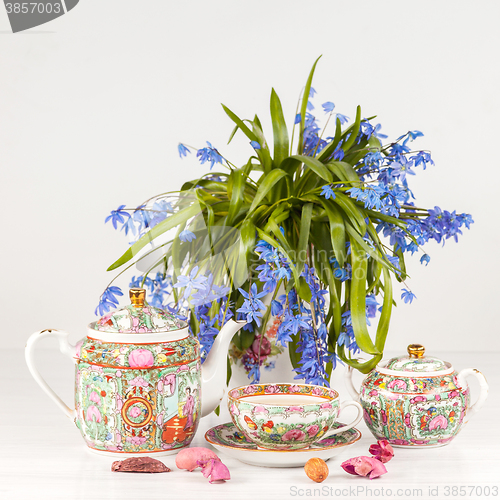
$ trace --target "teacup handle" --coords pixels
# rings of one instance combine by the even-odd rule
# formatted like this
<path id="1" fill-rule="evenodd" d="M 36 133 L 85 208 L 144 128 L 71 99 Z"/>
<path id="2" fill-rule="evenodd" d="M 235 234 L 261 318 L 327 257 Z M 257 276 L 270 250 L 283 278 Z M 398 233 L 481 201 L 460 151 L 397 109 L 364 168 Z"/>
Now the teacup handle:
<path id="1" fill-rule="evenodd" d="M 50 388 L 38 371 L 35 365 L 34 350 L 36 343 L 43 338 L 49 337 L 53 337 L 57 338 L 59 344 L 59 348 L 62 353 L 68 355 L 75 362 L 74 354 L 75 352 L 75 347 L 69 344 L 67 332 L 50 329 L 49 329 L 36 332 L 30 336 L 27 342 L 25 350 L 25 357 L 28 368 L 31 374 L 35 380 L 40 386 L 71 420 L 74 420 L 76 416 L 76 411 L 68 407 L 54 391 L 52 388 Z"/>
<path id="2" fill-rule="evenodd" d="M 349 406 L 353 406 L 357 408 L 358 413 L 354 420 L 349 424 L 327 432 L 322 439 L 332 436 L 339 433 L 344 432 L 350 429 L 356 425 L 360 422 L 363 416 L 363 409 L 360 403 L 353 401 L 345 401 L 340 404 L 339 416 L 343 409 Z"/>

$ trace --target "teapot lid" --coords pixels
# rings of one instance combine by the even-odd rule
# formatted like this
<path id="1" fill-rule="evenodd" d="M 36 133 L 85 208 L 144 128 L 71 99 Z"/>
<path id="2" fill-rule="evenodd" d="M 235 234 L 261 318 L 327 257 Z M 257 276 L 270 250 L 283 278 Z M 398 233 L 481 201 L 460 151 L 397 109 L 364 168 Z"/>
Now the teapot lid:
<path id="1" fill-rule="evenodd" d="M 451 364 L 442 360 L 441 359 L 429 356 L 424 356 L 425 350 L 424 346 L 419 344 L 410 344 L 407 349 L 408 355 L 392 358 L 383 364 L 380 365 L 381 368 L 401 372 L 421 373 L 449 371 L 452 367 Z"/>
<path id="2" fill-rule="evenodd" d="M 111 312 L 105 315 L 93 324 L 93 328 L 98 331 L 120 333 L 135 333 L 135 334 L 163 332 L 178 330 L 186 326 L 184 322 L 178 319 L 171 313 L 155 307 L 148 305 L 146 301 L 146 290 L 141 288 L 131 288 L 129 292 L 131 303 L 123 308 Z"/>

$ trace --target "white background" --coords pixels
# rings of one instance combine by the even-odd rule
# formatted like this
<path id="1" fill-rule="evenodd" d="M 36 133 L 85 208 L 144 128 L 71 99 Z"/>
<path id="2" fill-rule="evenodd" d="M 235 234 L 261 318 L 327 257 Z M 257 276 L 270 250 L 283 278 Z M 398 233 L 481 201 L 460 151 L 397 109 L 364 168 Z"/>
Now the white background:
<path id="1" fill-rule="evenodd" d="M 186 1 L 83 0 L 61 19 L 23 33 L 12 35 L 4 7 L 0 6 L 0 43 L 1 287 L 1 347 L 22 347 L 32 331 L 52 327 L 71 331 L 73 342 L 84 335 L 86 324 L 93 320 L 97 300 L 112 276 L 105 270 L 127 247 L 126 239 L 103 220 L 120 203 L 132 208 L 156 193 L 175 189 L 206 171 L 193 157 L 181 161 L 175 149 L 179 141 L 202 148 L 206 139 L 237 164 L 252 152 L 245 137 L 239 135 L 229 149 L 225 145 L 233 126 L 220 107 L 221 101 L 242 117 L 251 118 L 257 111 L 270 137 L 268 103 L 272 86 L 278 92 L 290 124 L 293 119 L 296 103 L 313 61 L 322 53 L 314 83 L 318 116 L 323 101 L 334 101 L 338 111 L 354 118 L 356 105 L 361 104 L 364 117 L 376 114 L 390 140 L 414 128 L 426 133 L 416 146 L 431 150 L 436 164 L 410 180 L 419 205 L 472 213 L 475 223 L 458 242 L 427 246 L 432 259 L 428 267 L 421 266 L 417 256 L 408 259 L 411 289 L 419 298 L 410 306 L 401 303 L 394 313 L 387 348 L 402 353 L 409 342 L 423 342 L 430 351 L 498 351 L 498 207 L 499 171 L 497 147 L 499 140 L 498 60 L 500 4 L 496 2 L 428 1 L 411 2 L 393 1 Z"/>

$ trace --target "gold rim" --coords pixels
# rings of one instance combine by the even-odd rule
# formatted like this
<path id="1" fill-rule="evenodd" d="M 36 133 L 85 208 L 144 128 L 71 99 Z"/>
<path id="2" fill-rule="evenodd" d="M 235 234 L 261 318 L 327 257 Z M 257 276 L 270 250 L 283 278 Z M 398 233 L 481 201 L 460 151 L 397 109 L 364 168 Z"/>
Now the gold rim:
<path id="1" fill-rule="evenodd" d="M 333 389 L 311 384 L 276 383 L 266 383 L 262 384 L 256 384 L 254 385 L 267 386 L 282 386 L 289 387 L 293 386 L 304 387 L 319 388 L 324 391 L 329 391 L 334 392 L 335 396 L 322 395 L 306 394 L 301 393 L 297 396 L 311 396 L 324 398 L 327 401 L 336 401 L 339 397 L 339 393 Z M 258 396 L 273 396 L 294 395 L 297 393 L 275 394 L 276 393 L 268 394 L 250 394 L 238 397 L 234 397 L 230 394 L 234 391 L 240 391 L 247 387 L 252 387 L 252 385 L 244 385 L 232 389 L 228 391 L 228 401 L 240 401 L 247 397 Z M 277 404 L 259 403 L 259 406 L 281 406 L 283 405 Z M 307 403 L 300 406 L 308 406 L 314 403 Z"/>

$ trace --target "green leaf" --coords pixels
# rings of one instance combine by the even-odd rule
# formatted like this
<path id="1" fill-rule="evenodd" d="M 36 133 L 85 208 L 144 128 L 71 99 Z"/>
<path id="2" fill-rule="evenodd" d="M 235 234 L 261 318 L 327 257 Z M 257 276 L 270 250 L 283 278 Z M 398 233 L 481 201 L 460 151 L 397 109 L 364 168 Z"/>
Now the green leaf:
<path id="1" fill-rule="evenodd" d="M 325 162 L 330 158 L 331 158 L 335 151 L 341 139 L 342 135 L 341 121 L 338 117 L 336 120 L 336 130 L 334 140 L 323 149 L 316 157 L 319 160 Z"/>
<path id="2" fill-rule="evenodd" d="M 300 155 L 294 155 L 289 157 L 292 159 L 303 163 L 311 170 L 328 183 L 332 183 L 333 181 L 332 173 L 330 171 L 325 165 L 316 159 L 308 156 Z"/>
<path id="3" fill-rule="evenodd" d="M 236 267 L 235 274 L 233 278 L 234 283 L 243 283 L 247 279 L 249 271 L 249 258 L 255 247 L 256 231 L 254 223 L 251 219 L 246 219 L 241 226 L 240 237 L 239 255 Z"/>
<path id="4" fill-rule="evenodd" d="M 155 226 L 140 239 L 136 242 L 116 261 L 106 270 L 110 271 L 118 268 L 133 258 L 143 248 L 157 237 L 200 213 L 200 206 L 198 203 L 194 203 L 167 218 Z"/>
<path id="5" fill-rule="evenodd" d="M 341 181 L 348 182 L 351 187 L 356 187 L 360 184 L 360 180 L 358 175 L 356 171 L 351 164 L 344 162 L 338 161 L 328 162 L 327 166 Z"/>
<path id="6" fill-rule="evenodd" d="M 254 141 L 259 142 L 257 137 L 254 133 L 254 132 L 250 130 L 244 122 L 243 120 L 242 120 L 228 108 L 223 104 L 222 105 L 223 109 L 242 131 L 250 140 L 250 141 Z"/>
<path id="7" fill-rule="evenodd" d="M 250 331 L 240 330 L 241 348 L 242 351 L 245 351 L 251 346 L 255 339 L 255 333 Z"/>
<path id="8" fill-rule="evenodd" d="M 302 213 L 300 225 L 300 233 L 298 246 L 297 251 L 297 259 L 296 257 L 298 273 L 301 274 L 304 268 L 304 264 L 307 258 L 307 248 L 309 241 L 311 221 L 312 216 L 313 204 L 311 203 L 306 203 L 302 209 Z"/>
<path id="9" fill-rule="evenodd" d="M 314 63 L 305 86 L 303 95 L 302 99 L 301 108 L 300 115 L 301 113 L 300 131 L 299 138 L 298 153 L 302 155 L 303 149 L 303 140 L 307 107 L 312 81 L 317 63 L 322 56 L 319 56 Z"/>
<path id="10" fill-rule="evenodd" d="M 382 354 L 378 354 L 374 356 L 369 360 L 364 362 L 346 357 L 344 347 L 343 345 L 337 347 L 337 353 L 342 361 L 343 361 L 354 368 L 360 371 L 361 373 L 366 374 L 373 370 L 382 358 L 383 356 Z"/>
<path id="11" fill-rule="evenodd" d="M 271 96 L 271 115 L 273 128 L 274 150 L 274 166 L 279 167 L 282 161 L 288 156 L 289 144 L 289 139 L 286 125 L 280 100 L 274 89 L 272 89 Z"/>
<path id="12" fill-rule="evenodd" d="M 366 253 L 383 265 L 384 267 L 393 269 L 394 271 L 398 271 L 390 262 L 380 255 L 380 252 L 371 248 L 356 230 L 353 226 L 351 226 L 346 220 L 345 226 L 346 230 L 350 237 L 351 243 L 352 244 L 353 239 L 364 251 Z"/>
<path id="13" fill-rule="evenodd" d="M 373 343 L 368 332 L 366 320 L 366 288 L 367 264 L 366 251 L 358 244 L 356 240 L 351 240 L 351 256 L 352 272 L 351 287 L 350 304 L 352 325 L 357 345 L 363 351 L 370 354 L 380 354 L 380 352 Z"/>
<path id="14" fill-rule="evenodd" d="M 316 269 L 322 269 L 318 276 L 322 281 L 327 283 L 329 292 L 330 301 L 330 305 L 333 315 L 333 329 L 336 336 L 340 335 L 341 327 L 342 313 L 339 296 L 340 295 L 337 290 L 330 264 L 327 257 L 324 252 L 316 249 L 315 260 L 319 261 L 321 265 L 319 266 L 316 265 Z"/>
<path id="15" fill-rule="evenodd" d="M 354 143 L 356 139 L 359 132 L 361 119 L 361 109 L 358 104 L 355 122 L 352 127 L 350 135 L 347 141 L 342 145 L 342 148 L 346 154 Z M 351 129 L 349 127 L 344 134 Z"/>
<path id="16" fill-rule="evenodd" d="M 335 255 L 340 267 L 344 266 L 346 255 L 346 249 L 345 226 L 343 217 L 333 204 L 323 203 L 329 219 L 330 232 L 332 245 Z M 328 203 L 328 200 L 324 201 Z"/>
<path id="17" fill-rule="evenodd" d="M 236 170 L 232 170 L 230 177 L 232 180 L 232 187 L 231 198 L 228 212 L 227 221 L 227 225 L 231 225 L 241 206 L 244 200 L 245 178 L 241 169 Z"/>
<path id="18" fill-rule="evenodd" d="M 265 176 L 261 178 L 262 182 L 258 188 L 254 199 L 249 209 L 249 213 L 252 213 L 255 209 L 261 202 L 266 196 L 277 182 L 288 174 L 284 171 L 280 169 L 273 169 L 270 173 Z"/>
<path id="19" fill-rule="evenodd" d="M 346 214 L 353 225 L 360 234 L 364 236 L 366 232 L 366 227 L 365 216 L 362 210 L 353 202 L 351 198 L 340 192 L 336 192 L 336 198 L 332 201 L 341 208 Z"/>
<path id="20" fill-rule="evenodd" d="M 388 270 L 385 268 L 383 269 L 384 275 L 384 297 L 381 314 L 378 324 L 375 343 L 376 349 L 382 352 L 384 348 L 386 338 L 388 333 L 392 309 L 393 300 L 392 283 L 391 276 Z"/>
<path id="21" fill-rule="evenodd" d="M 296 335 L 291 335 L 292 341 L 293 342 L 289 342 L 288 347 L 289 354 L 290 360 L 292 365 L 294 369 L 298 368 L 299 357 L 296 351 L 298 344 L 299 338 L 299 334 L 294 334 Z"/>
<path id="22" fill-rule="evenodd" d="M 227 371 L 226 382 L 226 386 L 228 386 L 232 375 L 232 370 L 230 358 L 231 357 L 227 356 Z"/>
<path id="23" fill-rule="evenodd" d="M 240 126 L 236 125 L 235 126 L 229 137 L 227 145 L 228 143 L 229 145 L 232 140 L 237 131 L 238 131 L 239 127 Z"/>
<path id="24" fill-rule="evenodd" d="M 298 295 L 299 295 L 301 299 L 308 303 L 311 302 L 312 296 L 312 294 L 309 286 L 307 283 L 306 279 L 302 276 L 300 276 L 299 280 L 299 284 L 297 288 Z"/>

